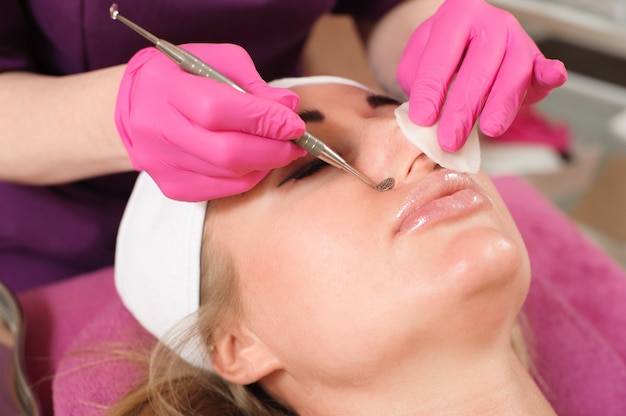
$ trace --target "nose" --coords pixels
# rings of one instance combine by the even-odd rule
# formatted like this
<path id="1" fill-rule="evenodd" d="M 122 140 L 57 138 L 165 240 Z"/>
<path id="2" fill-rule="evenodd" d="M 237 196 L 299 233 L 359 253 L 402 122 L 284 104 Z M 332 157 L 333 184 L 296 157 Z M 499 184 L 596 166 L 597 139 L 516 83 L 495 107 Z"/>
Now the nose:
<path id="1" fill-rule="evenodd" d="M 386 178 L 394 178 L 396 186 L 408 180 L 410 176 L 425 170 L 434 168 L 436 164 L 429 159 L 421 150 L 410 142 L 403 134 L 394 116 L 378 118 L 367 123 L 361 134 L 361 141 L 355 167 L 376 182 Z"/>

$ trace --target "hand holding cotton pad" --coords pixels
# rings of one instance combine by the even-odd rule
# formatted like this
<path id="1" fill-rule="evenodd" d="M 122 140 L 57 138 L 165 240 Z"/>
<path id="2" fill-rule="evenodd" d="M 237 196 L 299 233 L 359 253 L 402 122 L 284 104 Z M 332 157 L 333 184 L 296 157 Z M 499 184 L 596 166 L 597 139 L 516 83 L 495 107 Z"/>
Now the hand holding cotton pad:
<path id="1" fill-rule="evenodd" d="M 443 150 L 438 143 L 437 134 L 437 123 L 429 127 L 420 126 L 412 122 L 409 118 L 409 103 L 405 102 L 395 110 L 395 116 L 402 132 L 407 139 L 417 147 L 433 161 L 443 167 L 449 169 L 460 172 L 469 173 L 477 173 L 480 168 L 481 159 L 479 139 L 476 128 L 472 129 L 465 145 L 456 152 L 451 153 Z"/>

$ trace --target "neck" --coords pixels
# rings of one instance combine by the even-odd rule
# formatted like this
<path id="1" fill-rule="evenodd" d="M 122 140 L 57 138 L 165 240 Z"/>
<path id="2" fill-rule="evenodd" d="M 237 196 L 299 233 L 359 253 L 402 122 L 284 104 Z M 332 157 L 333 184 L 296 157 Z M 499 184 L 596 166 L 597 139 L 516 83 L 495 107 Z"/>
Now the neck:
<path id="1" fill-rule="evenodd" d="M 280 391 L 288 390 L 289 401 L 300 416 L 316 416 L 334 414 L 367 416 L 384 414 L 397 416 L 478 414 L 488 416 L 506 415 L 510 416 L 531 414 L 535 416 L 556 415 L 528 372 L 511 349 L 507 353 L 495 359 L 493 355 L 485 355 L 483 359 L 473 359 L 462 362 L 448 359 L 442 360 L 428 360 L 428 366 L 421 362 L 418 367 L 405 363 L 400 371 L 389 374 L 379 374 L 375 382 L 359 382 L 347 387 L 317 385 L 312 387 L 299 385 L 295 386 L 288 380 L 278 381 Z"/>

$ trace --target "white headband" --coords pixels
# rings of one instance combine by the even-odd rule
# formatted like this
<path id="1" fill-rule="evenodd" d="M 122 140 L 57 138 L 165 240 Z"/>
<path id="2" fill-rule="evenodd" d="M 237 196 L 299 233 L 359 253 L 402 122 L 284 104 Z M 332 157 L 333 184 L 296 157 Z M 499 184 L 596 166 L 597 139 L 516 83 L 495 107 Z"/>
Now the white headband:
<path id="1" fill-rule="evenodd" d="M 363 84 L 353 80 L 341 77 L 333 76 L 312 76 L 308 77 L 290 77 L 274 80 L 268 83 L 271 86 L 281 88 L 289 88 L 306 85 L 323 84 L 341 84 L 356 87 L 368 91 L 373 92 L 373 90 Z"/>

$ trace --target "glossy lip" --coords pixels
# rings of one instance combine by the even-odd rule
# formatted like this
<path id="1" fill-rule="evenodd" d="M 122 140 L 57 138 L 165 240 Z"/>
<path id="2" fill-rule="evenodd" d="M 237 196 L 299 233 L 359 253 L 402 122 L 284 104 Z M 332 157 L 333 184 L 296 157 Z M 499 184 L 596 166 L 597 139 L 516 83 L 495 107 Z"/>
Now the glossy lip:
<path id="1" fill-rule="evenodd" d="M 490 200 L 469 175 L 443 169 L 434 172 L 425 177 L 410 194 L 396 214 L 395 233 L 405 234 L 428 227 L 446 220 L 455 219 L 473 212 L 490 204 Z"/>

